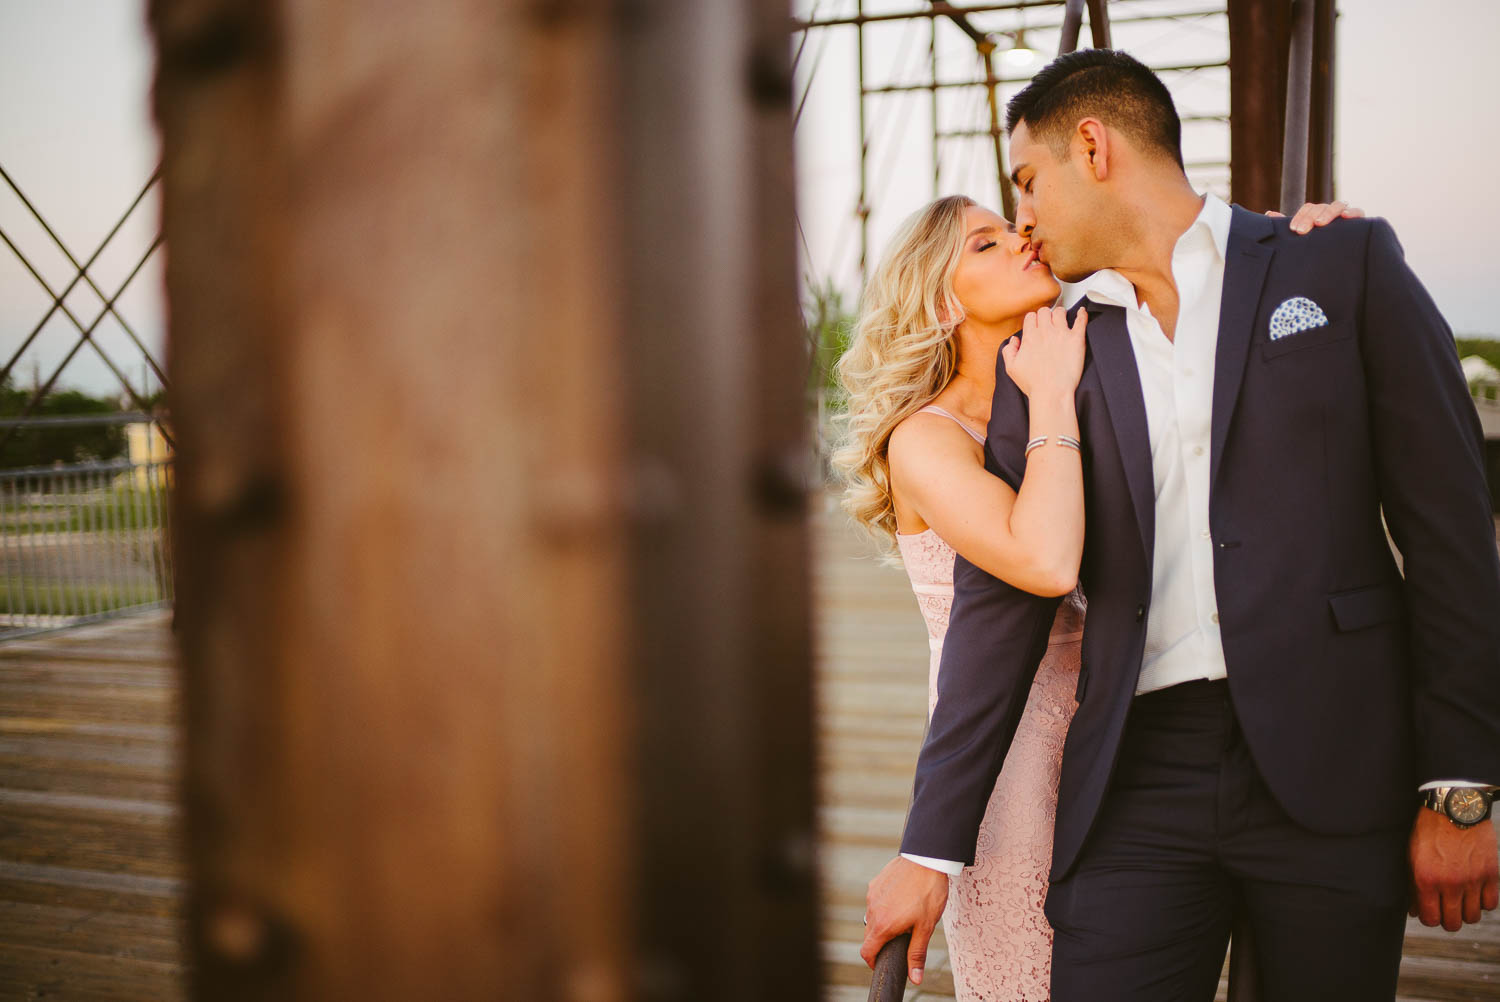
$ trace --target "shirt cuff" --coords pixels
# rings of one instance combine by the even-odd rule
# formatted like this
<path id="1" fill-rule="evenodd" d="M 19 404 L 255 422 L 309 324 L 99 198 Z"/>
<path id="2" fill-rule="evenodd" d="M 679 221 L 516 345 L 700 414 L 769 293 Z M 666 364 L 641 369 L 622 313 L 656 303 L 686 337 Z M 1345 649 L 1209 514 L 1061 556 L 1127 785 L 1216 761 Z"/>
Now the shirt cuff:
<path id="1" fill-rule="evenodd" d="M 1419 792 L 1423 792 L 1440 787 L 1471 787 L 1489 789 L 1493 789 L 1496 785 L 1466 780 L 1439 780 L 1424 784 L 1419 788 Z"/>
<path id="2" fill-rule="evenodd" d="M 907 853 L 901 853 L 901 857 L 922 866 L 945 873 L 951 876 L 956 876 L 962 871 L 964 864 L 960 862 L 928 857 Z"/>

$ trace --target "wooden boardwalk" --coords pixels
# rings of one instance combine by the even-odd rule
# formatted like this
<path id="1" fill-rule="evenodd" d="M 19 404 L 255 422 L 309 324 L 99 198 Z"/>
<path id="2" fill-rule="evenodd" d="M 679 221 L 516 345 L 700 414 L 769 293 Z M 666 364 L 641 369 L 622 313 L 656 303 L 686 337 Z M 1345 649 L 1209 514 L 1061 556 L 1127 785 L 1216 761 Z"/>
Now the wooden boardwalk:
<path id="1" fill-rule="evenodd" d="M 842 515 L 823 507 L 816 515 L 814 580 L 817 606 L 817 691 L 820 711 L 821 841 L 824 901 L 824 952 L 829 1002 L 861 1002 L 867 997 L 868 973 L 858 955 L 865 884 L 896 852 L 925 721 L 928 650 L 925 630 L 903 569 L 877 564 L 870 547 L 845 523 Z M 1500 999 L 1500 911 L 1457 934 L 1428 929 L 1415 920 L 1409 921 L 1400 989 L 1402 1002 Z M 926 985 L 908 988 L 907 999 L 952 1000 L 954 988 L 940 931 L 930 952 Z"/>
<path id="2" fill-rule="evenodd" d="M 175 779 L 177 694 L 166 612 L 154 612 L 95 625 L 0 643 L 0 999 L 125 1000 L 169 1001 L 184 998 L 180 928 L 183 883 L 178 847 Z"/>
<path id="3" fill-rule="evenodd" d="M 155 613 L 0 644 L 0 1000 L 177 1000 L 185 997 L 181 921 L 183 885 L 175 799 L 177 694 L 166 613 Z M 815 519 L 822 854 L 827 999 L 844 1002 L 864 999 L 868 975 L 857 955 L 865 883 L 895 851 L 925 717 L 927 640 L 903 571 L 878 565 L 840 517 L 821 510 Z M 1500 1000 L 1500 915 L 1457 936 L 1411 924 L 1402 983 L 1404 1000 Z M 939 1000 L 954 997 L 941 933 L 929 959 L 929 982 L 908 999 Z"/>

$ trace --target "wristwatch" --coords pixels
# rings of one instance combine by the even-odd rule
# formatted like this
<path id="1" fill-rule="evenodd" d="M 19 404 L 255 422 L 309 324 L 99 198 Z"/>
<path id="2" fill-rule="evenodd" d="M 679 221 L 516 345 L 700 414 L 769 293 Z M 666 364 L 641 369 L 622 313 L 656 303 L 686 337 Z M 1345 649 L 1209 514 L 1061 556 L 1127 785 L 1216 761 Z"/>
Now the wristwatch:
<path id="1" fill-rule="evenodd" d="M 1433 788 L 1422 792 L 1422 804 L 1430 809 L 1443 814 L 1458 828 L 1470 828 L 1490 817 L 1496 788 L 1455 786 Z"/>

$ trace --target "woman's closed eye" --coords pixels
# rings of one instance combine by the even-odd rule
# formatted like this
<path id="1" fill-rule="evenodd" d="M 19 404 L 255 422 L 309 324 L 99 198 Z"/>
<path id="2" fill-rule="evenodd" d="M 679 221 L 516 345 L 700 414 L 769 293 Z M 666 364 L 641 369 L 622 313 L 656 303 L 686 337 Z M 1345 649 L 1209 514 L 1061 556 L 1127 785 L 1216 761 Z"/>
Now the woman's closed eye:
<path id="1" fill-rule="evenodd" d="M 997 242 L 993 240 L 989 240 L 981 243 L 976 248 L 976 252 L 983 252 L 996 246 L 997 246 Z"/>

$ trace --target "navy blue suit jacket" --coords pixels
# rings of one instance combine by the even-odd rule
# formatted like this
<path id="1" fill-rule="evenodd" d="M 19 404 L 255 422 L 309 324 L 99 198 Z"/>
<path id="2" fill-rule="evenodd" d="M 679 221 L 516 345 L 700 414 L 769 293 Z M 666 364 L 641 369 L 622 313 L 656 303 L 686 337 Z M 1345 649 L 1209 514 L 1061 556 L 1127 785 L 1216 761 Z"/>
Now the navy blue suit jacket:
<path id="1" fill-rule="evenodd" d="M 1274 796 L 1295 821 L 1314 832 L 1353 833 L 1412 823 L 1419 784 L 1442 778 L 1500 782 L 1500 576 L 1479 424 L 1446 322 L 1407 265 L 1391 226 L 1379 219 L 1342 221 L 1304 236 L 1290 234 L 1288 223 L 1235 208 L 1227 250 L 1213 393 L 1210 516 L 1218 608 L 1231 695 L 1252 755 Z M 1088 601 L 1076 714 L 1064 748 L 1052 876 L 1061 880 L 1076 861 L 1106 792 L 1140 669 L 1150 603 L 1155 522 L 1153 477 L 1144 401 L 1123 311 L 1086 300 L 1088 355 L 1076 398 L 1084 450 L 1087 534 L 1080 576 Z M 938 680 L 939 698 L 919 760 L 902 852 L 972 863 L 979 823 L 1024 706 L 1058 602 L 1014 589 L 959 557 L 955 569 L 955 598 Z M 1025 469 L 1026 400 L 1005 373 L 1001 357 L 986 448 L 986 467 L 1018 489 Z M 1321 305 L 1329 325 L 1271 341 L 1267 330 L 1275 306 L 1298 295 Z M 1382 513 L 1403 558 L 1404 579 L 1388 546 Z"/>

